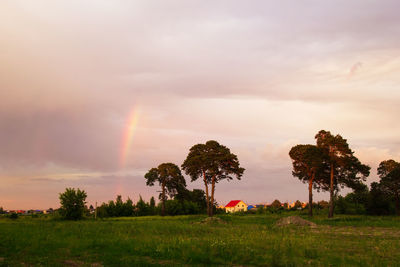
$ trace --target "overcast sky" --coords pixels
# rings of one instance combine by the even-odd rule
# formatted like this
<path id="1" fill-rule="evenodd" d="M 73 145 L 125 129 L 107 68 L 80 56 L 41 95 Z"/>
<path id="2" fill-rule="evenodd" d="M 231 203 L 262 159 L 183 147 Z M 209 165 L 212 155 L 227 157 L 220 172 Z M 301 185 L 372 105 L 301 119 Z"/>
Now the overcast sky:
<path id="1" fill-rule="evenodd" d="M 373 167 L 368 182 L 377 181 L 376 168 L 380 161 L 392 158 L 400 161 L 400 26 L 400 2 L 396 0 L 276 1 L 153 1 L 149 0 L 137 1 L 30 1 L 2 0 L 0 7 L 0 205 L 7 209 L 54 208 L 59 206 L 58 193 L 69 187 L 78 187 L 87 191 L 89 204 L 115 199 L 117 194 L 137 200 L 140 193 L 145 200 L 158 195 L 156 187 L 146 187 L 143 176 L 146 171 L 164 162 L 173 162 L 180 166 L 192 145 L 213 139 L 229 147 L 246 170 L 241 181 L 221 182 L 216 186 L 216 199 L 222 205 L 233 199 L 241 199 L 250 204 L 273 201 L 276 197 L 282 201 L 307 200 L 307 186 L 291 176 L 291 163 L 288 153 L 292 146 L 301 143 L 315 143 L 314 136 L 320 129 L 343 135 L 362 162 Z M 131 146 L 124 139 L 128 129 L 132 129 Z M 327 194 L 315 192 L 315 200 L 328 199 Z M 200 182 L 189 183 L 189 188 L 204 188 Z M 136 115 L 135 123 L 129 121 L 133 111 Z"/>

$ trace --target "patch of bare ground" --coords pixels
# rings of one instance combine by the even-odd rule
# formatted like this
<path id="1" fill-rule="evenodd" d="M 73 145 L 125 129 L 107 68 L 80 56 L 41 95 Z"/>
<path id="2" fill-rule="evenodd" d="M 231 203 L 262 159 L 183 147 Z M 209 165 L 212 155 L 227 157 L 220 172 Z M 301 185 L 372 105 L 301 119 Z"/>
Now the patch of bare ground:
<path id="1" fill-rule="evenodd" d="M 304 219 L 298 216 L 288 216 L 290 217 L 285 217 L 280 219 L 276 222 L 276 226 L 281 227 L 293 225 L 296 226 L 304 226 L 302 227 L 308 226 L 312 228 L 316 228 L 317 226 L 316 224 L 310 221 Z"/>

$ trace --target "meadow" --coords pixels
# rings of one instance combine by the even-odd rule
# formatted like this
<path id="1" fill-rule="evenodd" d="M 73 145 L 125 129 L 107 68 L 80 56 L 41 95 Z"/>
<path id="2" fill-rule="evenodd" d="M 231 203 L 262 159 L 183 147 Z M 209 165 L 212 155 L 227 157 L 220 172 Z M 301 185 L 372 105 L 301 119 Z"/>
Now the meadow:
<path id="1" fill-rule="evenodd" d="M 46 217 L 32 218 L 27 216 L 14 220 L 4 217 L 0 219 L 0 266 L 182 266 L 400 266 L 400 218 L 392 217 L 351 216 L 338 216 L 328 220 L 325 215 L 317 215 L 312 220 L 319 226 L 312 228 L 291 226 L 280 228 L 274 224 L 284 214 L 248 215 L 220 215 L 222 222 L 201 223 L 205 216 L 186 216 L 164 217 L 155 216 L 143 217 L 128 217 L 98 220 L 88 219 L 80 221 L 61 221 Z"/>

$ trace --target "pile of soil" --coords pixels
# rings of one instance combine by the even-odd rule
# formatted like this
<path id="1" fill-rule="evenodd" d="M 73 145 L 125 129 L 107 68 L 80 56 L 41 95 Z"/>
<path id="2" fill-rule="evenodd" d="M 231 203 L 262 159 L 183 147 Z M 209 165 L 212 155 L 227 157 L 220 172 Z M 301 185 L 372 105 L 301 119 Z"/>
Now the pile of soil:
<path id="1" fill-rule="evenodd" d="M 282 218 L 276 222 L 276 226 L 280 226 L 279 227 L 292 225 L 299 226 L 309 226 L 313 228 L 317 226 L 315 223 L 305 220 L 298 216 L 288 216 L 290 217 L 286 217 Z"/>

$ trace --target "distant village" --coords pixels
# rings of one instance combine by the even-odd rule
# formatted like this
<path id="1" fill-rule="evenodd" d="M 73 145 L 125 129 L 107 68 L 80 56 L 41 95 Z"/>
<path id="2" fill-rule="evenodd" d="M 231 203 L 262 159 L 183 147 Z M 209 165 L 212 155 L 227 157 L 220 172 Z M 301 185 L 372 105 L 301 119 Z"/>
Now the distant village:
<path id="1" fill-rule="evenodd" d="M 292 202 L 288 202 L 282 203 L 278 200 L 274 200 L 271 204 L 266 203 L 251 205 L 246 204 L 244 201 L 240 200 L 231 200 L 227 205 L 223 206 L 224 205 L 218 206 L 218 209 L 226 210 L 224 211 L 227 213 L 243 212 L 250 211 L 255 211 L 259 209 L 275 208 L 276 209 L 286 209 L 290 210 L 297 209 L 303 209 L 307 207 L 308 203 L 304 202 L 300 202 L 299 200 Z M 322 201 L 312 204 L 320 206 L 322 208 L 326 207 L 330 204 L 326 201 Z"/>
<path id="2" fill-rule="evenodd" d="M 40 209 L 20 210 L 4 210 L 0 209 L 0 214 L 12 214 L 25 215 L 44 214 L 53 214 L 57 209 L 50 208 L 48 209 L 40 210 Z M 95 212 L 95 208 L 91 205 L 90 206 L 88 209 L 89 213 L 93 213 Z"/>
<path id="3" fill-rule="evenodd" d="M 225 205 L 221 205 L 217 206 L 218 209 L 223 210 L 227 213 L 243 212 L 252 211 L 256 211 L 260 209 L 274 208 L 277 209 L 286 209 L 290 210 L 297 209 L 303 209 L 308 207 L 308 203 L 304 202 L 300 202 L 299 200 L 292 202 L 286 202 L 282 203 L 278 200 L 274 200 L 273 202 L 269 203 L 252 204 L 248 204 L 241 200 L 233 200 Z M 49 208 L 51 209 L 39 210 L 41 209 L 19 210 L 2 210 L 2 214 L 11 214 L 15 213 L 21 215 L 46 214 L 52 214 L 58 209 Z M 323 200 L 319 202 L 313 204 L 321 206 L 323 208 L 328 206 L 328 202 Z M 88 208 L 89 213 L 94 213 L 95 209 L 91 204 Z"/>

